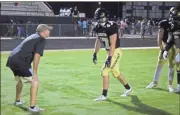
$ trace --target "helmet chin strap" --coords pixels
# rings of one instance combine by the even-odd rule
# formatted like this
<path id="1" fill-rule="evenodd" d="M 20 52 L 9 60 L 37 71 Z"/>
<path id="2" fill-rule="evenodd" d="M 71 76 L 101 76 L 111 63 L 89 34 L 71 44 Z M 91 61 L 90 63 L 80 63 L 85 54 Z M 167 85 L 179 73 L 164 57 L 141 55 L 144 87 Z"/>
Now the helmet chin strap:
<path id="1" fill-rule="evenodd" d="M 101 26 L 105 26 L 107 19 L 105 18 L 101 18 L 99 22 Z"/>
<path id="2" fill-rule="evenodd" d="M 104 23 L 100 23 L 101 26 L 105 26 L 106 22 L 102 22 Z"/>

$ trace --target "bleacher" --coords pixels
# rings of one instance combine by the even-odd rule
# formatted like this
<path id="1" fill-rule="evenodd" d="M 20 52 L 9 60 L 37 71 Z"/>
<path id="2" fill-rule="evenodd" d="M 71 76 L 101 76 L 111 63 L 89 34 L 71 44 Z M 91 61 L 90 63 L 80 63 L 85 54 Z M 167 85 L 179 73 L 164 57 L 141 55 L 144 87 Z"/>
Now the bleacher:
<path id="1" fill-rule="evenodd" d="M 22 2 L 16 2 L 19 4 L 15 5 L 15 2 L 11 1 L 3 1 L 5 2 L 1 2 L 1 15 L 14 15 L 18 16 L 16 15 L 31 16 L 52 16 L 54 15 L 53 12 L 49 12 L 45 11 L 39 7 L 39 6 L 40 5 L 35 2 L 28 2 L 30 1 Z"/>

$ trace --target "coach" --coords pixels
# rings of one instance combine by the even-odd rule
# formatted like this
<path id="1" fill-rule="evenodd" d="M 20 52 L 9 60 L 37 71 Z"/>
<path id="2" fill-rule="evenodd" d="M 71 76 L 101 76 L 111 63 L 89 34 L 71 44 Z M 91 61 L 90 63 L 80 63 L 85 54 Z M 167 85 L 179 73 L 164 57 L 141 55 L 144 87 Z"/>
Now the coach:
<path id="1" fill-rule="evenodd" d="M 31 83 L 30 94 L 30 104 L 29 111 L 32 112 L 38 112 L 45 109 L 43 109 L 39 108 L 36 104 L 36 99 L 38 88 L 39 83 L 38 78 L 38 72 L 37 74 L 40 57 L 44 55 L 43 54 L 45 43 L 45 38 L 49 37 L 50 33 L 50 31 L 54 28 L 45 24 L 41 24 L 37 26 L 36 33 L 35 33 L 31 35 L 24 40 L 11 52 L 7 62 L 6 66 L 10 68 L 14 74 L 15 78 L 17 82 L 16 89 L 16 99 L 14 103 L 15 106 L 22 106 L 24 103 L 24 101 L 20 100 L 20 98 L 23 86 L 23 83 Z M 33 61 L 33 69 L 31 69 L 31 64 Z"/>

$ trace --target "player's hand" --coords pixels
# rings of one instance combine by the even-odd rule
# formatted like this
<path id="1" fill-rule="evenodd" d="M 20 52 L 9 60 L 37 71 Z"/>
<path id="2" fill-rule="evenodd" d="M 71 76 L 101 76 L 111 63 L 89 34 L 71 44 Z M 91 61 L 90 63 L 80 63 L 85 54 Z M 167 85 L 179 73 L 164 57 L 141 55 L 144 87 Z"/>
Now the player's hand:
<path id="1" fill-rule="evenodd" d="M 93 63 L 96 64 L 97 62 L 97 53 L 94 53 L 93 56 Z"/>
<path id="2" fill-rule="evenodd" d="M 165 49 L 163 52 L 163 58 L 166 59 L 167 59 L 168 53 Z"/>
<path id="3" fill-rule="evenodd" d="M 177 63 L 180 63 L 180 53 L 177 54 L 175 59 Z"/>
<path id="4" fill-rule="evenodd" d="M 106 67 L 110 68 L 112 56 L 108 56 L 108 57 L 105 63 L 105 67 Z"/>

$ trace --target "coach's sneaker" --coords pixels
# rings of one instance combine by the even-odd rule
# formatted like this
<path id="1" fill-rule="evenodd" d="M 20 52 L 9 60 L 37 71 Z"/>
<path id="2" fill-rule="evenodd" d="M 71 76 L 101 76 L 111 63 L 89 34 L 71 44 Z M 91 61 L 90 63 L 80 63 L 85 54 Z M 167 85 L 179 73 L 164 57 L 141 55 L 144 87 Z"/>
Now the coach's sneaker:
<path id="1" fill-rule="evenodd" d="M 170 93 L 174 92 L 174 90 L 171 84 L 170 86 L 169 84 L 168 89 Z"/>
<path id="2" fill-rule="evenodd" d="M 126 91 L 120 96 L 127 96 L 132 92 L 132 88 L 128 89 L 124 90 Z"/>
<path id="3" fill-rule="evenodd" d="M 39 107 L 36 105 L 33 109 L 30 107 L 28 108 L 30 112 L 41 112 L 46 110 Z"/>
<path id="4" fill-rule="evenodd" d="M 103 95 L 101 95 L 101 96 L 93 100 L 96 101 L 103 101 L 107 99 L 108 98 Z"/>
<path id="5" fill-rule="evenodd" d="M 17 101 L 14 102 L 14 106 L 24 106 L 22 105 L 26 102 L 25 101 L 21 101 L 21 99 L 18 103 Z"/>
<path id="6" fill-rule="evenodd" d="M 156 84 L 153 82 L 149 84 L 146 88 L 150 89 L 155 87 L 159 84 Z"/>

